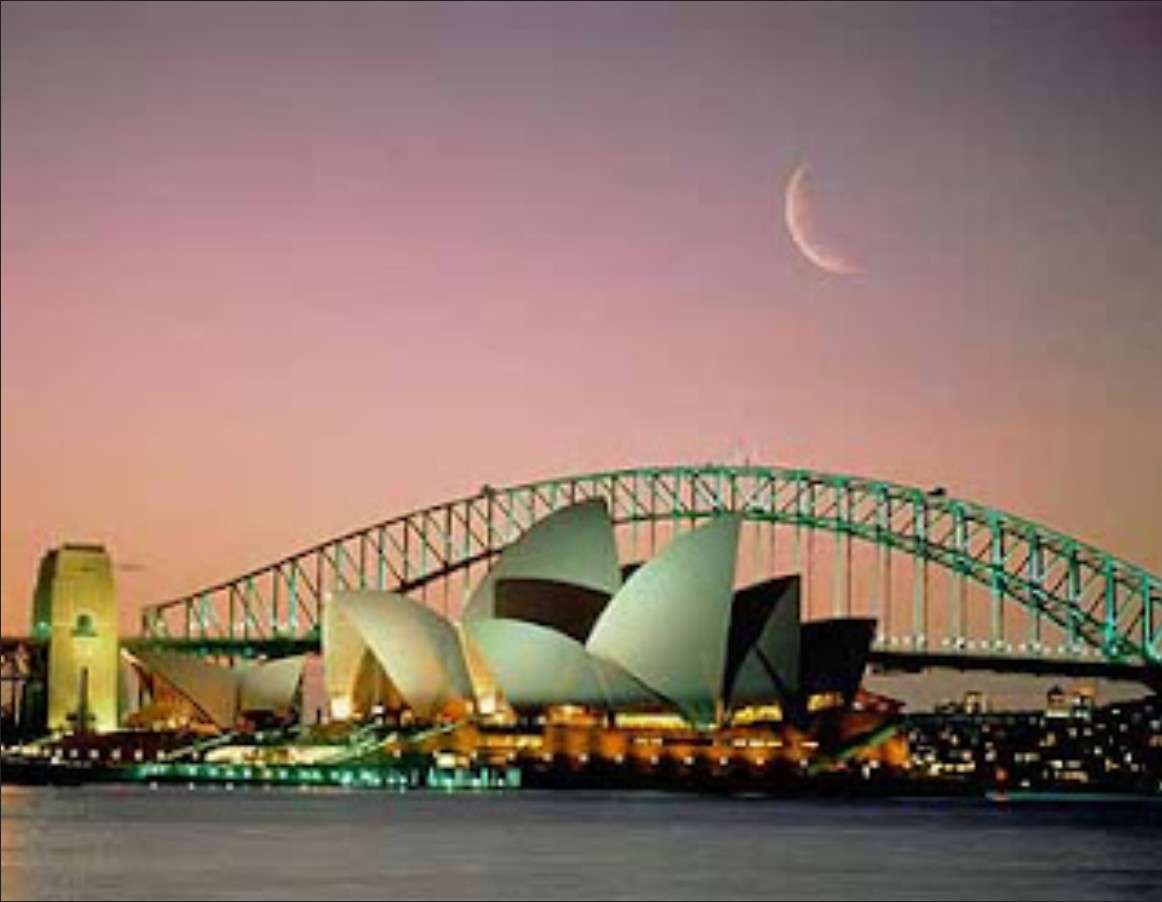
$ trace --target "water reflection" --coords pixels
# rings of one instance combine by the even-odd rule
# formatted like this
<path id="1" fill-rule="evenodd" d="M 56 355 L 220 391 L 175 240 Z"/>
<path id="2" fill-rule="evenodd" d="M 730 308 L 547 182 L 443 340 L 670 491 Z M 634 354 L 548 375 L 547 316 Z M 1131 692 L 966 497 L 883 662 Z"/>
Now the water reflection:
<path id="1" fill-rule="evenodd" d="M 112 787 L 29 789 L 4 787 L 0 812 L 2 896 L 6 899 L 407 898 L 831 898 L 997 899 L 1146 898 L 1162 890 L 1162 866 L 1156 861 L 1162 811 L 1157 805 L 1005 808 L 978 802 L 872 803 L 815 803 L 714 799 L 667 795 L 586 793 L 461 795 L 297 791 Z"/>

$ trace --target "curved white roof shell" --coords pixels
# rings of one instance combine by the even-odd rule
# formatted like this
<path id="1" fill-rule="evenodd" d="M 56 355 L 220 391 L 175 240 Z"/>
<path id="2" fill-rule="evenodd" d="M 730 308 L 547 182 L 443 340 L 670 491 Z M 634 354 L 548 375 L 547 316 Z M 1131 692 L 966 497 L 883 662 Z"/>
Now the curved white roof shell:
<path id="1" fill-rule="evenodd" d="M 356 683 L 363 669 L 364 659 L 370 652 L 359 631 L 342 613 L 338 605 L 327 599 L 322 608 L 321 645 L 323 662 L 325 690 L 334 707 L 336 700 L 343 699 L 349 710 L 356 691 Z"/>
<path id="2" fill-rule="evenodd" d="M 429 608 L 398 593 L 370 591 L 335 592 L 329 603 L 358 633 L 409 707 L 420 717 L 430 717 L 450 702 L 457 700 L 469 701 L 474 697 L 455 629 L 450 623 Z"/>
<path id="3" fill-rule="evenodd" d="M 249 711 L 285 711 L 292 706 L 301 680 L 306 656 L 295 656 L 231 668 L 212 663 L 191 655 L 175 652 L 140 650 L 131 655 L 141 667 L 167 684 L 197 707 L 217 726 L 228 730 L 235 725 L 239 713 Z"/>
<path id="4" fill-rule="evenodd" d="M 188 654 L 141 649 L 131 655 L 150 673 L 158 677 L 200 709 L 214 724 L 223 729 L 234 728 L 238 712 L 238 691 L 239 677 L 235 671 Z"/>
<path id="5" fill-rule="evenodd" d="M 496 563 L 474 590 L 465 606 L 462 616 L 464 621 L 496 616 L 495 603 L 495 584 L 501 578 L 537 579 L 576 585 L 611 595 L 618 591 L 621 581 L 615 538 L 606 503 L 600 499 L 591 499 L 557 510 L 535 523 L 502 552 Z"/>
<path id="6" fill-rule="evenodd" d="M 571 704 L 610 709 L 656 705 L 659 699 L 617 665 L 591 656 L 582 644 L 562 633 L 547 627 L 518 620 L 496 618 L 477 620 L 466 624 L 466 632 L 482 656 L 491 675 L 510 705 L 519 710 L 563 704 Z"/>
<path id="7" fill-rule="evenodd" d="M 301 655 L 262 662 L 236 670 L 239 681 L 239 710 L 244 711 L 282 711 L 290 708 L 302 677 L 306 659 L 305 655 Z"/>
<path id="8" fill-rule="evenodd" d="M 615 596 L 596 623 L 585 647 L 594 655 L 616 663 L 679 710 L 694 724 L 712 724 L 718 717 L 730 619 L 740 517 L 728 514 L 674 540 L 657 556 L 638 568 Z"/>

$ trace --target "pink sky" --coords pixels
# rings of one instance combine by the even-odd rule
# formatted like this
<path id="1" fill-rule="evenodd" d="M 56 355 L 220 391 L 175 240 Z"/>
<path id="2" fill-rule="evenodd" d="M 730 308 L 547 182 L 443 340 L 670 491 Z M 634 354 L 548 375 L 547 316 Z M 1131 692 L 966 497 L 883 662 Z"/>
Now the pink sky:
<path id="1" fill-rule="evenodd" d="M 1162 68 L 1156 52 L 1162 17 L 1152 5 L 1074 7 L 526 6 L 3 4 L 2 630 L 24 632 L 37 559 L 48 546 L 71 539 L 105 541 L 116 556 L 127 625 L 139 605 L 182 594 L 342 531 L 491 484 L 619 466 L 725 459 L 743 444 L 770 461 L 936 485 L 1070 532 L 1157 572 L 1162 569 L 1162 187 Z M 810 161 L 826 240 L 867 270 L 859 277 L 828 276 L 799 255 L 782 226 L 781 185 L 800 161 Z"/>

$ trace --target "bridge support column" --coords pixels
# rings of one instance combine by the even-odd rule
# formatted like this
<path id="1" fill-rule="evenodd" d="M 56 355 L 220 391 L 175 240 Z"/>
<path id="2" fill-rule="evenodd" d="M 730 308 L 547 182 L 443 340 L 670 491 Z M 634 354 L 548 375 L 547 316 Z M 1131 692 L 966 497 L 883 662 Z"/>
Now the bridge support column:
<path id="1" fill-rule="evenodd" d="M 287 588 L 287 626 L 292 636 L 296 635 L 299 630 L 299 561 L 293 560 L 290 563 L 290 571 L 289 584 Z"/>
<path id="2" fill-rule="evenodd" d="M 1103 642 L 1107 656 L 1116 658 L 1121 654 L 1117 646 L 1117 626 L 1116 587 L 1111 560 L 1107 557 L 1103 571 L 1105 587 L 1105 609 Z"/>
<path id="3" fill-rule="evenodd" d="M 804 603 L 810 617 L 815 605 L 814 592 L 815 588 L 814 569 L 814 557 L 815 531 L 813 527 L 809 526 L 806 533 L 806 553 L 805 568 L 803 572 Z"/>
<path id="4" fill-rule="evenodd" d="M 891 503 L 884 488 L 880 485 L 876 491 L 876 522 L 875 537 L 877 545 L 877 568 L 875 589 L 873 593 L 873 606 L 872 615 L 877 621 L 877 633 L 880 643 L 892 638 L 891 625 L 892 598 L 891 593 L 891 560 L 889 539 L 890 533 Z"/>
<path id="5" fill-rule="evenodd" d="M 832 603 L 833 617 L 850 617 L 852 612 L 851 601 L 851 537 L 850 533 L 852 514 L 851 493 L 846 481 L 838 481 L 834 488 L 834 509 L 835 517 L 833 537 L 834 542 L 835 568 Z"/>
<path id="6" fill-rule="evenodd" d="M 847 590 L 847 553 L 850 546 L 844 534 L 836 534 L 833 539 L 834 545 L 834 567 L 832 593 L 832 615 L 837 618 L 850 615 L 850 600 Z"/>
<path id="7" fill-rule="evenodd" d="M 1030 604 L 1027 610 L 1030 616 L 1028 643 L 1034 652 L 1040 652 L 1042 648 L 1042 607 L 1044 603 L 1043 582 L 1044 576 L 1043 552 L 1039 539 L 1034 535 L 1029 538 L 1028 580 L 1030 584 Z"/>
<path id="8" fill-rule="evenodd" d="M 960 648 L 966 646 L 967 626 L 967 613 L 965 609 L 965 586 L 963 566 L 959 563 L 965 556 L 967 539 L 963 508 L 958 503 L 952 507 L 953 517 L 952 545 L 953 561 L 947 572 L 949 592 L 948 609 L 949 631 L 953 647 Z"/>
<path id="9" fill-rule="evenodd" d="M 891 576 L 892 561 L 890 547 L 886 544 L 881 543 L 877 549 L 877 600 L 872 614 L 877 620 L 877 627 L 879 638 L 881 642 L 892 636 L 892 609 Z"/>
<path id="10" fill-rule="evenodd" d="M 927 510 L 922 500 L 918 499 L 914 501 L 914 529 L 916 540 L 916 548 L 913 571 L 913 648 L 924 649 L 927 644 L 927 561 L 928 554 L 927 539 Z"/>
<path id="11" fill-rule="evenodd" d="M 770 534 L 769 541 L 769 556 L 770 564 L 768 572 L 771 577 L 776 576 L 778 572 L 777 541 L 778 524 L 774 517 L 773 509 L 771 513 L 772 519 L 767 523 Z"/>
<path id="12" fill-rule="evenodd" d="M 271 572 L 271 595 L 270 618 L 270 628 L 273 635 L 277 636 L 285 633 L 285 625 L 280 620 L 280 586 L 282 571 L 281 566 L 276 566 Z M 361 539 L 361 548 L 364 540 Z"/>
<path id="13" fill-rule="evenodd" d="M 991 601 L 990 624 L 990 643 L 993 651 L 1003 650 L 1004 643 L 1003 601 L 1005 586 L 1004 573 L 1005 551 L 1004 534 L 999 523 L 995 517 L 991 517 L 989 525 L 990 529 L 990 548 L 991 568 L 990 583 Z"/>
<path id="14" fill-rule="evenodd" d="M 377 560 L 376 561 L 376 588 L 379 592 L 385 590 L 387 583 L 386 533 L 386 527 L 381 527 L 378 531 L 378 539 L 376 545 Z M 466 516 L 470 516 L 471 509 L 470 506 L 466 512 Z"/>

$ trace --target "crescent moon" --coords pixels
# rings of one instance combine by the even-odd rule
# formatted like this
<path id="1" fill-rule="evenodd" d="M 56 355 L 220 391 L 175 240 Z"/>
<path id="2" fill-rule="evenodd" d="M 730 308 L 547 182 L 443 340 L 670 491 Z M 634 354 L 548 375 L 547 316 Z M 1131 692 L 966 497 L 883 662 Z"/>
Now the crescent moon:
<path id="1" fill-rule="evenodd" d="M 854 275 L 863 272 L 859 266 L 825 247 L 812 233 L 813 218 L 807 181 L 807 164 L 803 163 L 796 168 L 788 181 L 785 192 L 785 222 L 792 239 L 799 251 L 813 264 L 824 271 L 838 275 Z"/>

